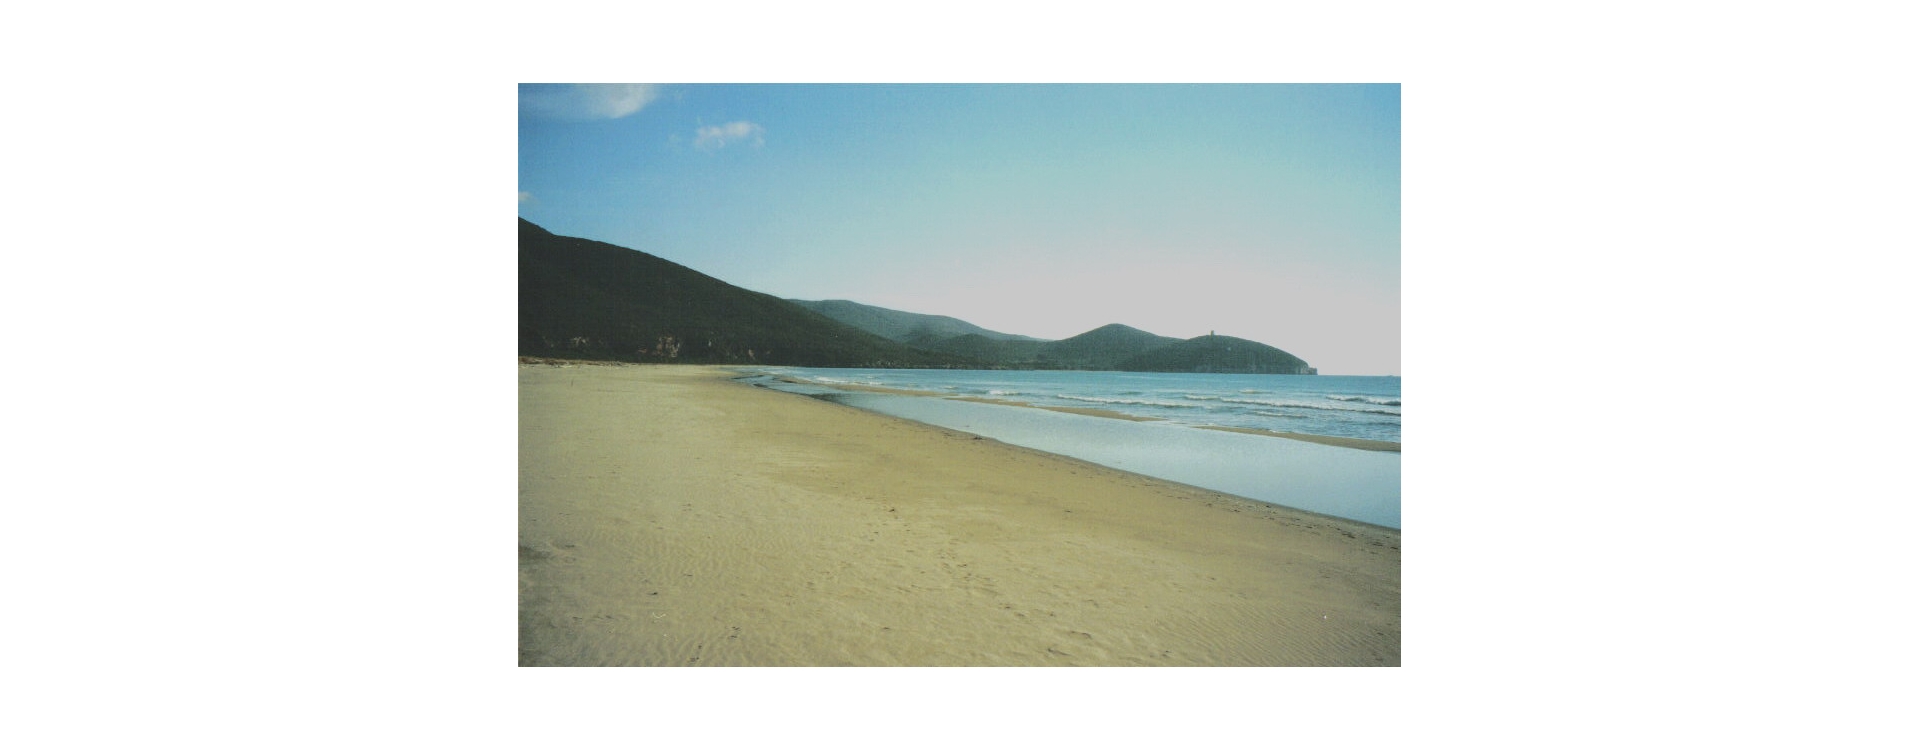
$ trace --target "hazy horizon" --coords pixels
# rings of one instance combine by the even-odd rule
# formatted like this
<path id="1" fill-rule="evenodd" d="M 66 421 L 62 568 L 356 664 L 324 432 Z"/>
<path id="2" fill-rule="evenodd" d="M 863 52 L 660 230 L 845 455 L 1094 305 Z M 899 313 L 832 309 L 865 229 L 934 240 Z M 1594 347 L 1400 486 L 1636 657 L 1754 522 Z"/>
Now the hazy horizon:
<path id="1" fill-rule="evenodd" d="M 647 252 L 741 287 L 789 299 L 842 299 L 901 311 L 948 316 L 1006 333 L 1061 340 L 1113 322 L 1181 339 L 1217 332 L 1286 349 L 1326 374 L 1400 374 L 1400 121 L 1398 85 L 520 85 L 518 215 L 557 234 L 598 240 Z"/>

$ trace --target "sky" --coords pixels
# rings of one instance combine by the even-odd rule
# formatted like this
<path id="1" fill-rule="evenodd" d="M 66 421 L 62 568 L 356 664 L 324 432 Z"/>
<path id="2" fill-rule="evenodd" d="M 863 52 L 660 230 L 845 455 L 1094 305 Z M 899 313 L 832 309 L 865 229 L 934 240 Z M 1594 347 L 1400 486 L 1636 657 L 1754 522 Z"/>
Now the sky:
<path id="1" fill-rule="evenodd" d="M 1114 322 L 1179 339 L 1215 332 L 1260 341 L 1299 356 L 1325 374 L 1400 374 L 1400 90 L 1398 85 L 763 85 L 521 84 L 519 91 L 519 215 L 557 234 L 594 239 L 647 252 L 747 289 L 795 299 L 843 299 L 905 311 L 953 316 L 993 330 L 1058 340 Z"/>

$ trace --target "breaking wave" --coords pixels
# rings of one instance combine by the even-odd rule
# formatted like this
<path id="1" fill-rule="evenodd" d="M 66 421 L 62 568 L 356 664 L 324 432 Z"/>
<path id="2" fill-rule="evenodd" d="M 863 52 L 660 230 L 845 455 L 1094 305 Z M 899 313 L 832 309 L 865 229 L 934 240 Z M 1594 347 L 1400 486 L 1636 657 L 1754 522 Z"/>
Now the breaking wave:
<path id="1" fill-rule="evenodd" d="M 1398 441 L 1403 404 L 1396 380 L 1343 380 L 1341 375 L 1324 378 L 1274 379 L 1219 374 L 980 371 L 844 370 L 805 368 L 768 368 L 763 371 L 828 387 L 851 388 L 870 386 L 926 390 L 949 396 L 971 396 L 1049 406 L 1093 407 L 1184 424 L 1212 423 L 1255 428 L 1285 429 L 1297 432 Z"/>
<path id="2" fill-rule="evenodd" d="M 1401 406 L 1400 399 L 1357 395 L 1347 395 L 1329 394 L 1325 398 L 1346 402 L 1360 402 L 1377 405 L 1390 406 Z"/>
<path id="3" fill-rule="evenodd" d="M 1263 406 L 1287 409 L 1304 409 L 1341 412 L 1378 414 L 1396 416 L 1400 416 L 1400 412 L 1386 409 L 1371 409 L 1354 407 L 1279 401 L 1264 399 L 1246 399 L 1222 398 L 1222 402 L 1258 406 Z"/>
<path id="4" fill-rule="evenodd" d="M 871 379 L 864 380 L 854 379 L 845 379 L 815 375 L 809 379 L 816 383 L 832 385 L 858 385 L 876 387 L 885 387 L 884 383 Z"/>
<path id="5" fill-rule="evenodd" d="M 1172 408 L 1199 408 L 1198 404 L 1187 404 L 1172 402 L 1137 399 L 1111 398 L 1057 394 L 1054 397 L 1068 400 L 1115 405 L 1127 405 L 1150 406 Z"/>

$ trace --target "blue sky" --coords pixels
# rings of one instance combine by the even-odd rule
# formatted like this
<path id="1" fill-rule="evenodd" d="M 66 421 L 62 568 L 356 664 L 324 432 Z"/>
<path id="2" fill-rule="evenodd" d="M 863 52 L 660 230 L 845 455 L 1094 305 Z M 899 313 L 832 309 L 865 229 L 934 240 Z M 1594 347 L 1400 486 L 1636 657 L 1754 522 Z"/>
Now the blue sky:
<path id="1" fill-rule="evenodd" d="M 591 238 L 651 253 L 746 288 L 788 298 L 845 299 L 907 311 L 949 315 L 1004 332 L 1059 339 L 1114 322 L 1181 339 L 1214 331 L 1268 343 L 1300 356 L 1327 374 L 1400 373 L 1400 93 L 1398 85 L 521 85 L 519 114 L 519 215 L 559 234 Z"/>

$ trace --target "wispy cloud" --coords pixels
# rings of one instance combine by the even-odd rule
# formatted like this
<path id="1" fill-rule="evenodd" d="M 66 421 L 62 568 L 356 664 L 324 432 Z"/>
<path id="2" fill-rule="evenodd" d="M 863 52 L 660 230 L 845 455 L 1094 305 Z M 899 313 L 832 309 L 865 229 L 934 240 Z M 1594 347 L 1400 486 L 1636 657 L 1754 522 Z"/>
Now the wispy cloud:
<path id="1" fill-rule="evenodd" d="M 736 121 L 717 126 L 704 126 L 697 129 L 694 147 L 709 151 L 721 149 L 733 143 L 750 140 L 755 147 L 764 145 L 764 128 L 760 125 L 745 121 Z"/>
<path id="2" fill-rule="evenodd" d="M 660 86 L 653 84 L 521 84 L 519 90 L 521 114 L 558 119 L 615 119 L 637 113 L 660 95 Z"/>
<path id="3" fill-rule="evenodd" d="M 518 191 L 518 203 L 523 204 L 532 200 L 533 200 L 533 196 L 530 192 L 524 191 Z"/>

